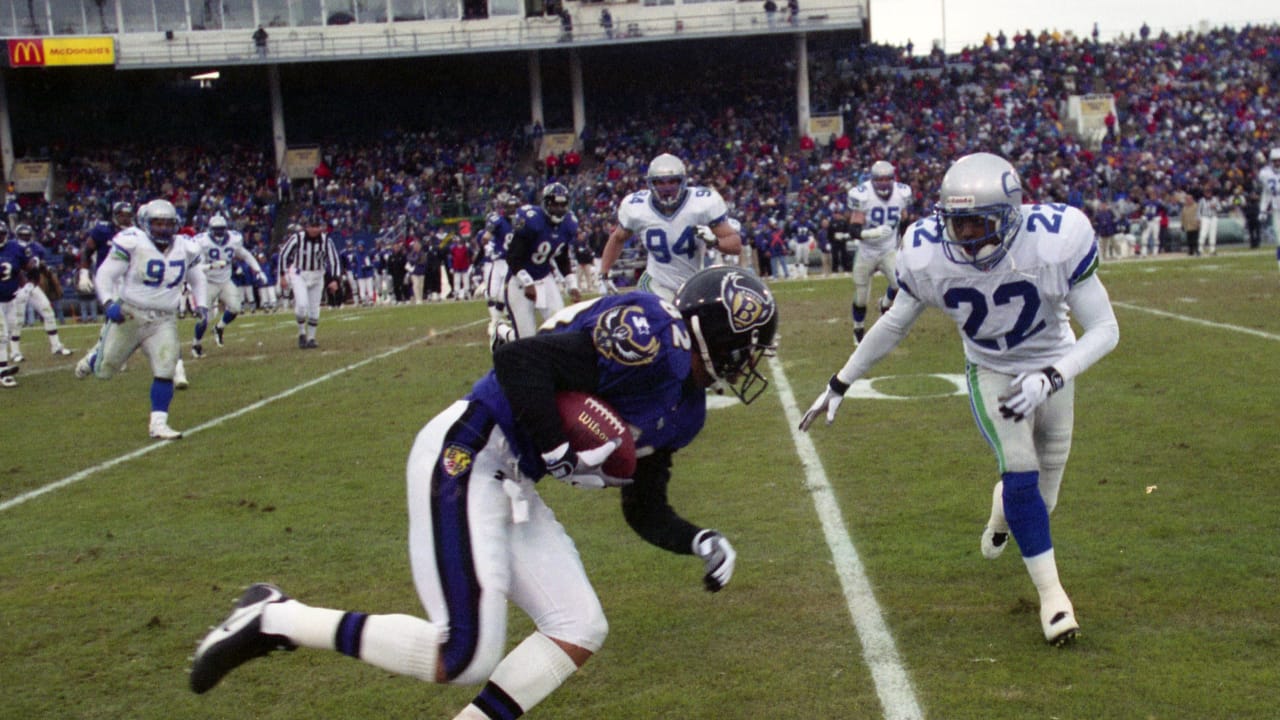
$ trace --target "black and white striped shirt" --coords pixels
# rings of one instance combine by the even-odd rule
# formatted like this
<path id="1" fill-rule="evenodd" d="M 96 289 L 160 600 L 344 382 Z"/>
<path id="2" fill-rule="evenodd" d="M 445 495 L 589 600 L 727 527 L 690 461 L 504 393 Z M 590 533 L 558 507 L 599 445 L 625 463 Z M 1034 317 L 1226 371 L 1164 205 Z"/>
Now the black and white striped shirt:
<path id="1" fill-rule="evenodd" d="M 289 237 L 280 253 L 280 267 L 286 270 L 295 269 L 300 272 L 324 271 L 327 276 L 335 277 L 341 274 L 341 262 L 336 248 L 325 232 L 313 239 L 308 238 L 303 231 L 294 234 Z"/>

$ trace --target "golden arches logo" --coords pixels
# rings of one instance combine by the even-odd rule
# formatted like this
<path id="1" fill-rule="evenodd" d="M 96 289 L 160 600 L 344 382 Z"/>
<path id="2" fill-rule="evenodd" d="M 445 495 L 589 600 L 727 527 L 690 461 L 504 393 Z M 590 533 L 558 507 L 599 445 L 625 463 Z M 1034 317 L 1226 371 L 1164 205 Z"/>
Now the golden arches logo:
<path id="1" fill-rule="evenodd" d="M 26 39 L 24 40 L 8 40 L 10 67 L 31 66 L 44 65 L 44 55 L 43 40 Z"/>

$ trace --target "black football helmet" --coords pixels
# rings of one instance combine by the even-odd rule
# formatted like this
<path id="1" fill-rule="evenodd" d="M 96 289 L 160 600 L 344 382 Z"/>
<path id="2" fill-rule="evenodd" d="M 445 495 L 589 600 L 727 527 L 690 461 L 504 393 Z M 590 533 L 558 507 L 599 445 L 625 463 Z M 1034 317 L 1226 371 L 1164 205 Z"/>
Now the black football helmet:
<path id="1" fill-rule="evenodd" d="M 695 347 L 715 385 L 729 388 L 745 405 L 754 400 L 768 387 L 768 381 L 760 373 L 757 366 L 761 359 L 776 352 L 775 338 L 778 322 L 777 304 L 768 288 L 759 278 L 736 267 L 719 266 L 701 270 L 688 279 L 677 293 L 674 303 L 686 322 Z"/>
<path id="2" fill-rule="evenodd" d="M 567 214 L 569 210 L 570 195 L 567 187 L 563 183 L 555 182 L 545 186 L 542 192 L 542 204 L 550 221 L 554 224 L 559 224 Z"/>

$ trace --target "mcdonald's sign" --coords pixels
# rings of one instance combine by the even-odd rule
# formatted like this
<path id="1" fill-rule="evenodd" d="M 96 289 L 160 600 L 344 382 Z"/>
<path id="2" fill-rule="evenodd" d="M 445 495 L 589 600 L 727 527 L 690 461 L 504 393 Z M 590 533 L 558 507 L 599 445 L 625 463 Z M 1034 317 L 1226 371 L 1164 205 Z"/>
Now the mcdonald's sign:
<path id="1" fill-rule="evenodd" d="M 8 41 L 9 67 L 44 66 L 44 56 L 43 39 L 16 39 Z"/>
<path id="2" fill-rule="evenodd" d="M 114 65 L 114 40 L 109 37 L 91 37 L 89 38 L 17 38 L 7 40 L 7 56 L 8 66 L 13 68 L 26 67 L 73 66 L 84 65 Z"/>

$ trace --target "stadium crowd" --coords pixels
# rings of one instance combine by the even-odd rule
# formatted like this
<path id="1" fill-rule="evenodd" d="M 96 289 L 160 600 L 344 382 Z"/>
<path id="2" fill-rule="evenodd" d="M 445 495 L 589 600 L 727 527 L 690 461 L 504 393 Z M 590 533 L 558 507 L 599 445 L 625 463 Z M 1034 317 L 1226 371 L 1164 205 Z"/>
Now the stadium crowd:
<path id="1" fill-rule="evenodd" d="M 268 261 L 300 213 L 321 212 L 337 247 L 367 253 L 389 275 L 418 242 L 432 267 L 452 268 L 450 245 L 467 245 L 474 260 L 482 218 L 499 192 L 508 191 L 529 203 L 552 177 L 569 186 L 581 228 L 580 242 L 598 255 L 622 197 L 643 186 L 645 166 L 660 151 L 683 157 L 694 180 L 719 189 L 756 254 L 762 276 L 786 270 L 798 237 L 810 238 L 829 268 L 829 222 L 844 213 L 844 196 L 876 160 L 889 160 L 915 193 L 910 217 L 931 213 L 931 194 L 950 160 L 985 149 L 1013 159 L 1031 199 L 1082 206 L 1098 226 L 1105 257 L 1183 249 L 1176 228 L 1190 203 L 1197 218 L 1236 216 L 1256 248 L 1267 228 L 1259 225 L 1257 173 L 1280 142 L 1280 30 L 1271 26 L 1153 35 L 1146 31 L 1108 43 L 1047 31 L 1000 35 L 952 56 L 912 57 L 906 48 L 858 44 L 813 53 L 810 73 L 813 114 L 840 113 L 845 133 L 825 143 L 799 136 L 794 125 L 794 65 L 784 56 L 769 67 L 693 64 L 687 73 L 647 75 L 654 85 L 648 93 L 617 93 L 606 102 L 588 103 L 590 122 L 581 137 L 581 152 L 538 158 L 535 148 L 543 129 L 509 120 L 523 111 L 493 112 L 488 97 L 450 111 L 477 121 L 430 128 L 353 127 L 345 137 L 321 142 L 323 161 L 310 180 L 294 181 L 277 174 L 270 149 L 231 141 L 193 145 L 144 143 L 50 149 L 60 186 L 51 199 L 7 191 L 4 211 L 10 227 L 29 223 L 60 273 L 64 298 L 57 311 L 81 314 L 73 277 L 83 236 L 119 201 L 140 204 L 157 196 L 174 202 L 190 231 L 199 232 L 215 212 L 227 217 L 261 261 Z M 1062 108 L 1068 95 L 1113 94 L 1117 113 L 1107 119 L 1105 137 L 1079 138 L 1065 127 Z M 450 288 L 435 285 L 428 268 L 428 299 L 447 297 Z M 397 281 L 395 299 L 408 300 L 410 283 Z"/>

